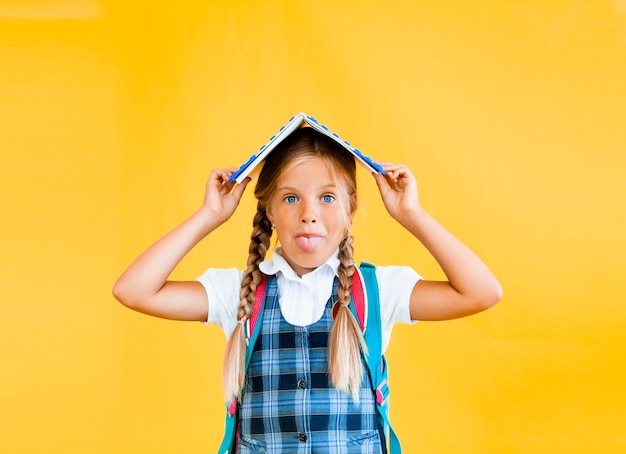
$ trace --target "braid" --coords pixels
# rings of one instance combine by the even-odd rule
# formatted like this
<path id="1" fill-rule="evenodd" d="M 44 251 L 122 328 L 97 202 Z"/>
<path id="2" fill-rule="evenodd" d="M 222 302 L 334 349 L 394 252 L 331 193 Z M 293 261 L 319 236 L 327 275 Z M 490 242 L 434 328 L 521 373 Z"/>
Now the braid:
<path id="1" fill-rule="evenodd" d="M 249 254 L 247 262 L 247 266 L 241 283 L 240 300 L 240 305 L 238 315 L 238 320 L 247 321 L 251 314 L 251 309 L 254 302 L 255 292 L 261 280 L 261 273 L 259 269 L 259 264 L 264 260 L 270 245 L 270 241 L 272 229 L 270 221 L 267 217 L 264 209 L 258 204 L 256 213 L 253 220 L 253 229 L 251 235 L 251 241 L 248 250 Z"/>
<path id="2" fill-rule="evenodd" d="M 244 376 L 246 345 L 245 324 L 252 314 L 252 310 L 255 300 L 255 292 L 261 280 L 262 273 L 259 269 L 259 265 L 264 259 L 269 248 L 272 230 L 271 224 L 262 205 L 258 202 L 257 211 L 253 220 L 253 226 L 246 269 L 241 283 L 240 300 L 238 311 L 238 322 L 227 343 L 224 354 L 223 367 L 223 377 L 224 396 L 227 403 L 234 398 L 240 400 L 245 378 Z"/>
<path id="3" fill-rule="evenodd" d="M 353 238 L 348 234 L 340 244 L 339 253 L 340 265 L 338 271 L 339 277 L 338 298 L 339 308 L 330 333 L 328 357 L 331 381 L 336 388 L 350 393 L 354 401 L 358 403 L 360 386 L 362 381 L 363 373 L 361 358 L 361 353 L 366 354 L 367 350 L 361 330 L 349 307 L 351 289 L 355 268 L 353 262 L 353 250 L 352 246 Z"/>
<path id="4" fill-rule="evenodd" d="M 347 236 L 340 244 L 338 257 L 340 261 L 340 265 L 338 271 L 339 279 L 338 296 L 338 300 L 340 304 L 345 306 L 349 305 L 351 288 L 353 282 L 354 266 L 352 256 L 353 258 L 353 250 L 352 246 L 353 240 L 352 236 Z"/>

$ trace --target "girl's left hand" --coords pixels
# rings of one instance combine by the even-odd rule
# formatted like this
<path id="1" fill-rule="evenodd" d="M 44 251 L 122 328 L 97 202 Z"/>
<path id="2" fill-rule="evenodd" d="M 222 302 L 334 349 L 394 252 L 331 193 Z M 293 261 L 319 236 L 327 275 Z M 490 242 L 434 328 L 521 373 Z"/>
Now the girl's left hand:
<path id="1" fill-rule="evenodd" d="M 392 217 L 402 224 L 404 219 L 408 219 L 421 209 L 419 204 L 417 182 L 408 167 L 402 164 L 394 164 L 386 162 L 378 162 L 387 174 L 373 174 L 382 197 L 385 207 Z"/>

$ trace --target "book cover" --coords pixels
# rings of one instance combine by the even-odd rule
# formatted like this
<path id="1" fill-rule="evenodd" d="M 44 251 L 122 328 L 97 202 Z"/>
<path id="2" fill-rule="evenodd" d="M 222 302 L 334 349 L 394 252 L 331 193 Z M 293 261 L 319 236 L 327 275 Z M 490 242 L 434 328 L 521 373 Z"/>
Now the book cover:
<path id="1" fill-rule="evenodd" d="M 303 113 L 299 113 L 290 119 L 288 123 L 282 127 L 276 135 L 272 136 L 266 144 L 262 146 L 258 152 L 250 157 L 230 178 L 229 182 L 235 181 L 240 184 L 271 152 L 275 147 L 296 130 L 305 125 L 310 127 L 339 143 L 370 171 L 377 173 L 385 173 L 383 169 L 370 158 L 362 153 L 348 142 L 340 138 L 336 133 L 332 132 L 324 125 L 318 122 L 315 118 Z"/>

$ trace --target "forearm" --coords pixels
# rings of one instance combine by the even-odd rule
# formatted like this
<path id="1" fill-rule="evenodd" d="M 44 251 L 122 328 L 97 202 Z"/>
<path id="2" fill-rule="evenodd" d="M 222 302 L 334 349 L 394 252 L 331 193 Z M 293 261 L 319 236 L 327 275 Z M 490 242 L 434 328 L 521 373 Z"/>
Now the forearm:
<path id="1" fill-rule="evenodd" d="M 188 253 L 195 246 L 207 235 L 218 227 L 222 221 L 212 219 L 200 210 L 186 220 L 147 249 L 124 271 L 115 284 L 113 291 L 114 296 L 125 305 L 141 310 L 138 305 L 146 304 L 162 289 L 173 270 Z"/>
<path id="2" fill-rule="evenodd" d="M 501 299 L 502 291 L 500 283 L 478 256 L 428 214 L 419 204 L 417 186 L 416 182 L 409 169 L 404 165 L 381 163 L 386 173 L 374 175 L 386 208 L 392 217 L 416 237 L 426 248 L 440 265 L 448 280 L 444 282 L 422 280 L 415 285 L 411 294 L 410 303 L 411 316 L 413 320 L 447 320 L 477 313 L 497 303 Z"/>
<path id="3" fill-rule="evenodd" d="M 484 263 L 474 252 L 427 213 L 422 207 L 412 212 L 404 212 L 404 217 L 398 220 L 403 226 L 417 238 L 437 261 L 447 278 L 451 287 L 464 299 L 464 304 L 469 306 L 476 305 L 479 310 L 490 306 L 498 302 L 501 298 L 502 290 L 498 280 Z"/>

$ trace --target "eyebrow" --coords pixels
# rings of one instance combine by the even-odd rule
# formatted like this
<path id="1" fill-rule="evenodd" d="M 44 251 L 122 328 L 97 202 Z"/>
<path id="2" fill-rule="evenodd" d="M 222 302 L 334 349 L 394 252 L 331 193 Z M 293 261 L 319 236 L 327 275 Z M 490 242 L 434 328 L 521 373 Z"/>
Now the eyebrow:
<path id="1" fill-rule="evenodd" d="M 294 191 L 298 191 L 299 189 L 298 187 L 290 186 L 280 186 L 276 189 L 279 190 Z M 318 188 L 319 189 L 337 189 L 337 185 L 333 183 L 329 183 Z"/>

